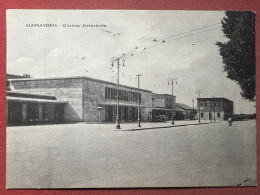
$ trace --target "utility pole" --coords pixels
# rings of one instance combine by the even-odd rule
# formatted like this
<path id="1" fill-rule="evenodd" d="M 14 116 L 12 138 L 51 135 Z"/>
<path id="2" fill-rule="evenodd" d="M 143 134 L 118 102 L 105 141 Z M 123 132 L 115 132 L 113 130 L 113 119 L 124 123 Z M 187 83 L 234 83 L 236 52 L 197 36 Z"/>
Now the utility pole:
<path id="1" fill-rule="evenodd" d="M 111 63 L 112 67 L 114 66 L 114 62 L 117 62 L 117 109 L 116 124 L 116 129 L 120 129 L 119 116 L 119 74 L 120 60 L 122 63 L 124 67 L 125 58 L 125 54 L 124 54 L 120 57 L 115 57 L 117 58 L 113 57 L 111 60 L 112 64 Z"/>
<path id="2" fill-rule="evenodd" d="M 172 125 L 174 125 L 174 101 L 173 88 L 174 81 L 175 81 L 177 85 L 177 78 L 172 78 L 174 79 L 169 79 L 171 80 L 172 88 Z M 169 85 L 169 82 L 168 83 Z"/>
<path id="3" fill-rule="evenodd" d="M 210 122 L 212 122 L 211 109 L 211 99 L 208 101 L 206 102 L 209 103 L 209 118 Z"/>
<path id="4" fill-rule="evenodd" d="M 138 74 L 137 73 L 138 83 L 138 127 L 141 127 L 140 122 L 140 82 L 139 77 L 142 75 Z"/>
<path id="5" fill-rule="evenodd" d="M 197 95 L 198 93 L 198 101 L 199 115 L 199 123 L 201 123 L 201 119 L 200 106 L 200 94 L 202 93 L 202 89 L 197 89 L 196 92 Z"/>
<path id="6" fill-rule="evenodd" d="M 216 105 L 215 100 L 213 95 L 212 97 L 214 98 L 212 98 L 214 102 L 213 104 L 214 114 L 214 122 L 216 122 L 215 117 L 215 103 Z"/>

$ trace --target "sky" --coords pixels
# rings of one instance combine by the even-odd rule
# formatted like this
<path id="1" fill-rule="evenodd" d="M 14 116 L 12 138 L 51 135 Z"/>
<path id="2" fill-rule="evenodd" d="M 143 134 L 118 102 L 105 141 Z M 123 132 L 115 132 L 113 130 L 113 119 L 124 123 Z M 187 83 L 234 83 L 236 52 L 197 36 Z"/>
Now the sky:
<path id="1" fill-rule="evenodd" d="M 171 84 L 170 79 L 176 79 L 173 86 L 177 102 L 192 106 L 192 100 L 197 98 L 196 89 L 202 89 L 201 97 L 223 97 L 234 101 L 234 113 L 255 113 L 255 103 L 242 100 L 240 87 L 233 81 L 227 78 L 223 68 L 222 58 L 216 45 L 217 41 L 223 42 L 227 41 L 221 29 L 221 19 L 226 15 L 221 11 L 148 11 L 141 10 L 137 11 L 125 10 L 7 10 L 7 73 L 20 75 L 29 74 L 34 78 L 73 76 L 86 76 L 109 81 L 116 82 L 117 66 L 111 66 L 112 57 L 119 58 L 125 53 L 125 67 L 120 60 L 120 84 L 137 87 L 137 74 L 141 74 L 140 81 L 140 87 L 154 92 L 171 94 Z M 56 27 L 38 27 L 34 24 L 51 24 Z M 100 25 L 97 27 L 86 25 Z"/>

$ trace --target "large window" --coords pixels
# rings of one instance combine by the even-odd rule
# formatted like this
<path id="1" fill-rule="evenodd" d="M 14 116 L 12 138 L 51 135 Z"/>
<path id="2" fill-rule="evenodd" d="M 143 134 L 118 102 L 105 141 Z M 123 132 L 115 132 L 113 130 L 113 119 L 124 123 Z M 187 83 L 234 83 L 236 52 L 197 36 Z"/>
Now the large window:
<path id="1" fill-rule="evenodd" d="M 119 90 L 119 100 L 128 101 L 137 102 L 138 100 L 138 93 L 129 91 L 121 90 Z M 117 99 L 117 89 L 113 88 L 105 87 L 105 98 L 108 99 Z M 141 103 L 141 93 L 139 96 L 140 101 Z"/>

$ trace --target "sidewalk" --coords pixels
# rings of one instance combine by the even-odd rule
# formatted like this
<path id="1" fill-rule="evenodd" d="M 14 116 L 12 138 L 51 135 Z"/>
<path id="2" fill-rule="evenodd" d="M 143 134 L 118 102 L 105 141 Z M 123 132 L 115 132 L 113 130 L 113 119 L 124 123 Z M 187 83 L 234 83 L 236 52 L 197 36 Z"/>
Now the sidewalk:
<path id="1" fill-rule="evenodd" d="M 200 123 L 196 120 L 188 121 L 190 120 L 185 120 L 181 121 L 174 121 L 174 125 L 171 124 L 171 121 L 163 122 L 141 122 L 141 127 L 136 126 L 138 125 L 137 121 L 136 123 L 121 123 L 120 125 L 121 129 L 114 129 L 114 131 L 134 131 L 151 129 L 166 128 L 170 128 L 184 126 L 198 125 L 202 125 L 214 123 L 221 123 L 218 121 L 214 122 L 206 121 L 201 121 L 201 123 Z"/>

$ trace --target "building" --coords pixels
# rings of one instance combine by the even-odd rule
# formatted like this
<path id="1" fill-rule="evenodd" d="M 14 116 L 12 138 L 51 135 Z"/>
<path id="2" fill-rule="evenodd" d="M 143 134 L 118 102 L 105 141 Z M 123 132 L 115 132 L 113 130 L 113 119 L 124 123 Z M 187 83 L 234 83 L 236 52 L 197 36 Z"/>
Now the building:
<path id="1" fill-rule="evenodd" d="M 201 120 L 214 120 L 214 119 L 219 121 L 220 120 L 226 120 L 231 117 L 232 117 L 233 113 L 233 103 L 232 101 L 225 98 L 197 98 L 197 105 L 199 109 L 200 107 L 200 114 Z"/>
<path id="2" fill-rule="evenodd" d="M 191 119 L 191 116 L 193 108 L 185 104 L 181 103 L 176 103 L 176 115 L 179 116 L 183 116 L 185 120 L 186 119 Z"/>
<path id="3" fill-rule="evenodd" d="M 176 96 L 174 96 L 167 94 L 160 94 L 152 93 L 152 121 L 156 121 L 157 120 L 155 119 L 161 115 L 165 115 L 167 120 L 171 120 L 172 116 L 172 112 L 174 116 L 176 113 Z"/>
<path id="4" fill-rule="evenodd" d="M 8 124 L 48 123 L 65 122 L 100 122 L 111 122 L 116 120 L 117 106 L 117 85 L 114 83 L 87 77 L 66 77 L 44 78 L 39 78 L 21 77 L 23 78 L 7 79 L 7 88 L 9 91 L 7 94 L 7 110 Z M 119 90 L 119 120 L 122 122 L 133 121 L 137 121 L 138 113 L 138 88 L 120 85 Z M 141 121 L 147 121 L 151 119 L 152 113 L 157 114 L 164 114 L 160 111 L 171 111 L 172 101 L 167 99 L 169 95 L 165 94 L 166 101 L 161 105 L 159 101 L 153 102 L 152 97 L 157 96 L 154 94 L 153 96 L 151 91 L 143 89 L 140 89 L 140 105 L 141 109 L 140 114 Z M 49 112 L 53 114 L 48 115 Z"/>
<path id="5" fill-rule="evenodd" d="M 64 122 L 64 107 L 67 102 L 65 101 L 58 101 L 55 96 L 43 95 L 30 94 L 15 92 L 7 91 L 7 124 L 10 125 L 32 124 L 47 123 L 60 123 Z"/>

